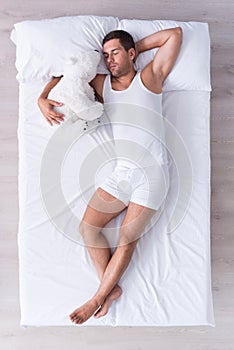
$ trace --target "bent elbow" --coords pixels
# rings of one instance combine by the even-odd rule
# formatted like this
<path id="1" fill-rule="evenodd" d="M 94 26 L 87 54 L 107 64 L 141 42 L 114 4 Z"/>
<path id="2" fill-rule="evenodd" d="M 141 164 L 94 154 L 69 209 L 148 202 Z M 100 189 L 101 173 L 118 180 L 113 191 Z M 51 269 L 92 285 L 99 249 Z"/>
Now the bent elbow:
<path id="1" fill-rule="evenodd" d="M 177 35 L 176 33 L 176 35 L 181 46 L 182 43 L 183 33 L 183 32 L 181 27 L 177 27 L 176 30 Z"/>
<path id="2" fill-rule="evenodd" d="M 181 35 L 182 35 L 183 31 L 182 32 L 182 27 L 178 26 L 180 27 L 177 27 L 175 28 L 177 33 Z"/>

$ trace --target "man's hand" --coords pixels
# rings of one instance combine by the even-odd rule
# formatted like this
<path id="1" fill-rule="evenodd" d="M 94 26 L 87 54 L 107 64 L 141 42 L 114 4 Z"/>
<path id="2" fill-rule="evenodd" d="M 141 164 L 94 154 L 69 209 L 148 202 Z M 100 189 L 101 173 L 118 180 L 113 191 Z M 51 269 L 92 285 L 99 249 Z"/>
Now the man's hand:
<path id="1" fill-rule="evenodd" d="M 48 99 L 44 97 L 40 96 L 38 100 L 38 105 L 43 115 L 50 125 L 53 126 L 53 123 L 60 124 L 59 121 L 64 121 L 64 117 L 63 119 L 64 114 L 57 112 L 53 109 L 53 106 L 55 106 L 59 107 L 63 105 L 63 103 Z"/>
<path id="2" fill-rule="evenodd" d="M 53 79 L 49 82 L 47 84 L 38 99 L 38 105 L 43 115 L 50 125 L 53 126 L 53 123 L 60 124 L 58 121 L 62 121 L 64 120 L 63 115 L 64 117 L 64 114 L 57 112 L 52 108 L 55 106 L 60 107 L 64 104 L 61 102 L 59 102 L 49 99 L 48 98 L 49 93 L 54 86 L 60 81 L 63 76 L 59 76 L 61 77 L 53 77 Z"/>

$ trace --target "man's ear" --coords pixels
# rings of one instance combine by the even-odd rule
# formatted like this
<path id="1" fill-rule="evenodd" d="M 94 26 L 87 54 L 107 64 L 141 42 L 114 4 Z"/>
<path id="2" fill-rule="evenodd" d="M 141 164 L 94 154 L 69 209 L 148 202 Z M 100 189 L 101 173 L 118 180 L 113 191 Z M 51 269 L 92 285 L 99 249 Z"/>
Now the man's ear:
<path id="1" fill-rule="evenodd" d="M 134 48 L 130 48 L 128 52 L 129 52 L 129 56 L 132 60 L 134 63 L 135 60 L 136 52 Z"/>

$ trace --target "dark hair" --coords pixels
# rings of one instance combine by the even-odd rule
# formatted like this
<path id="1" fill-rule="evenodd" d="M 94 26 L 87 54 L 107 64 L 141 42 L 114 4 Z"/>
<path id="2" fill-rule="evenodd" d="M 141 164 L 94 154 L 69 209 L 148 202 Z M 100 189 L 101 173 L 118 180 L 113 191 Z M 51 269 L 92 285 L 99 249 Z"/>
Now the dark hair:
<path id="1" fill-rule="evenodd" d="M 107 41 L 114 39 L 119 39 L 121 44 L 124 48 L 127 51 L 132 48 L 136 49 L 135 48 L 135 44 L 132 35 L 127 32 L 123 30 L 114 30 L 105 35 L 102 43 L 102 47 Z"/>

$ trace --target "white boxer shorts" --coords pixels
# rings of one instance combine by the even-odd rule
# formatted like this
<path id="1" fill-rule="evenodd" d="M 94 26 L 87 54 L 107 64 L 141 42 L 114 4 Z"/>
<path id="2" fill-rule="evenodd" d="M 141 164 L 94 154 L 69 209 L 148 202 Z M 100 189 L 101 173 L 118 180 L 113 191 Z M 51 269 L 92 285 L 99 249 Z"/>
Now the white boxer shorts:
<path id="1" fill-rule="evenodd" d="M 169 174 L 167 165 L 162 165 L 160 167 L 151 166 L 144 168 L 131 168 L 119 165 L 114 168 L 112 173 L 107 177 L 103 183 L 98 186 L 118 199 L 128 206 L 130 201 L 143 206 L 157 210 L 163 205 L 169 188 Z"/>

